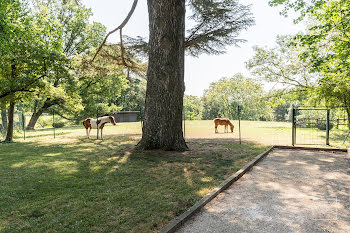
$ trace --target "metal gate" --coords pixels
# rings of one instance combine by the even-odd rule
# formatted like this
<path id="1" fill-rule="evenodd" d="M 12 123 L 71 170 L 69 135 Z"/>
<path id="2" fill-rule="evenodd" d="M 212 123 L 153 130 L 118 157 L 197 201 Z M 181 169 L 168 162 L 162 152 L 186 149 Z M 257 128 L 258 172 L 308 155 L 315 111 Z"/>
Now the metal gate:
<path id="1" fill-rule="evenodd" d="M 329 145 L 330 118 L 330 109 L 309 109 L 301 108 L 303 109 L 294 108 L 292 114 L 292 144 L 293 146 L 297 144 L 300 145 Z"/>

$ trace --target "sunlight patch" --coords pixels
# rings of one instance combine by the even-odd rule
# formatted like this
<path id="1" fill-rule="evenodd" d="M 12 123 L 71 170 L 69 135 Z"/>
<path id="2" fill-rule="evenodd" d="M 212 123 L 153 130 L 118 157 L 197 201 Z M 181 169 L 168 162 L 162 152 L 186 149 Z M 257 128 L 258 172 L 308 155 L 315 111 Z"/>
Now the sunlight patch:
<path id="1" fill-rule="evenodd" d="M 212 190 L 209 188 L 202 188 L 202 189 L 196 192 L 196 194 L 200 196 L 204 196 L 210 192 Z"/>
<path id="2" fill-rule="evenodd" d="M 97 171 L 103 168 L 101 167 L 103 166 L 98 165 L 90 167 L 90 170 L 93 171 Z"/>
<path id="3" fill-rule="evenodd" d="M 201 178 L 201 181 L 204 182 L 212 182 L 213 180 L 213 178 L 211 177 L 205 177 Z"/>
<path id="4" fill-rule="evenodd" d="M 191 186 L 193 186 L 193 182 L 191 176 L 191 172 L 187 170 L 189 169 L 185 168 L 183 169 L 184 171 L 184 175 L 186 179 L 186 183 Z"/>
<path id="5" fill-rule="evenodd" d="M 45 157 L 53 157 L 59 155 L 61 155 L 61 153 L 47 153 L 49 154 L 44 154 Z"/>
<path id="6" fill-rule="evenodd" d="M 131 152 L 125 152 L 124 156 L 117 162 L 120 163 L 126 163 L 128 161 L 129 157 L 131 154 Z"/>
<path id="7" fill-rule="evenodd" d="M 13 168 L 19 168 L 27 164 L 24 162 L 20 162 L 22 163 L 16 163 L 10 166 Z"/>

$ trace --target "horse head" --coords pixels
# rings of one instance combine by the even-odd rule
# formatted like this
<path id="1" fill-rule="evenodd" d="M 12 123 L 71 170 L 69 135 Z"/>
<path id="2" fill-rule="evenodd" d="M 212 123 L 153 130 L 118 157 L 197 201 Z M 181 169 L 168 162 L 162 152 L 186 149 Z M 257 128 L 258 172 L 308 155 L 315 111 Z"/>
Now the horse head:
<path id="1" fill-rule="evenodd" d="M 109 116 L 110 122 L 111 123 L 114 125 L 116 125 L 115 120 L 116 119 L 112 116 Z"/>

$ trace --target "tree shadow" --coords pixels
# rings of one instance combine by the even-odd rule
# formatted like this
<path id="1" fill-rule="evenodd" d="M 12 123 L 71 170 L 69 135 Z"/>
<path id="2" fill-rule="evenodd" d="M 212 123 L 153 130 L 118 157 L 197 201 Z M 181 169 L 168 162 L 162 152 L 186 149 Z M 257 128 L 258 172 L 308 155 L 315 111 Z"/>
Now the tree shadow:
<path id="1" fill-rule="evenodd" d="M 0 202 L 4 203 L 0 211 L 0 231 L 18 232 L 23 231 L 68 231 L 75 229 L 80 232 L 89 231 L 146 232 L 152 232 L 162 227 L 170 220 L 183 212 L 228 176 L 237 170 L 252 157 L 247 153 L 245 157 L 238 153 L 243 148 L 228 148 L 229 140 L 224 140 L 217 144 L 211 144 L 210 139 L 198 140 L 190 140 L 189 144 L 194 150 L 185 152 L 178 152 L 150 151 L 140 152 L 133 149 L 140 136 L 138 133 L 127 135 L 107 135 L 104 140 L 88 139 L 81 137 L 64 141 L 34 142 L 20 142 L 13 145 L 3 145 L 0 157 L 0 183 L 2 188 L 0 192 Z M 247 147 L 247 149 L 255 153 L 256 148 Z"/>

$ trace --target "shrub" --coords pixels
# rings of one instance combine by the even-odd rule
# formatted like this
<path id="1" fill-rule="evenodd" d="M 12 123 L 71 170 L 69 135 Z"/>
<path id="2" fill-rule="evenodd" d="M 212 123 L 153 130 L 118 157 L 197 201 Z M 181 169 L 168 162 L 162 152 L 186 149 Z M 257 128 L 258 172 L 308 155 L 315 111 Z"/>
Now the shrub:
<path id="1" fill-rule="evenodd" d="M 64 127 L 65 123 L 63 122 L 57 122 L 53 124 L 53 127 L 56 128 L 60 128 Z"/>
<path id="2" fill-rule="evenodd" d="M 44 116 L 41 116 L 37 121 L 37 123 L 40 127 L 41 128 L 51 127 L 50 126 L 52 122 L 52 119 Z"/>
<path id="3" fill-rule="evenodd" d="M 326 130 L 326 122 L 318 122 L 317 124 L 316 122 L 316 127 L 320 130 Z M 334 124 L 332 123 L 330 123 L 329 126 L 329 130 L 331 130 L 333 128 Z"/>

